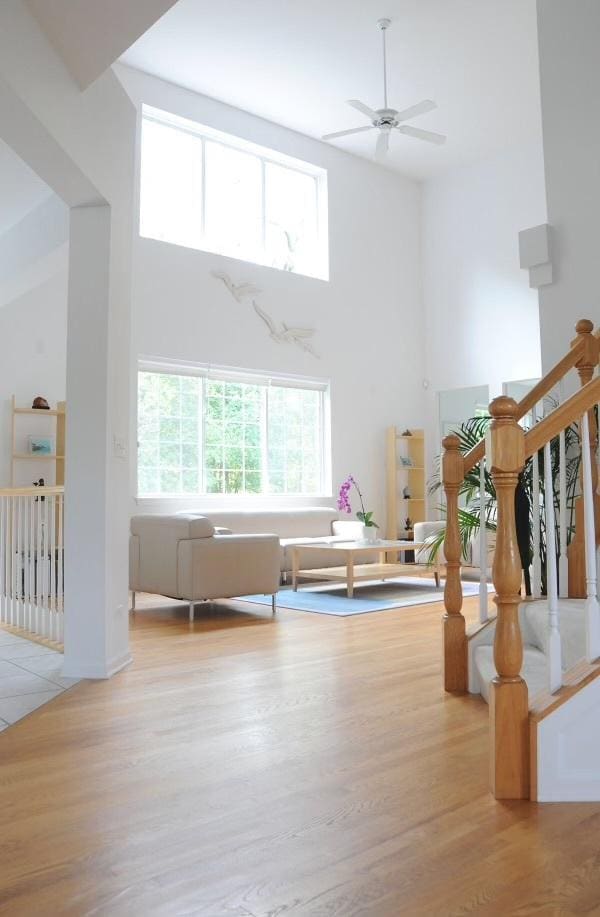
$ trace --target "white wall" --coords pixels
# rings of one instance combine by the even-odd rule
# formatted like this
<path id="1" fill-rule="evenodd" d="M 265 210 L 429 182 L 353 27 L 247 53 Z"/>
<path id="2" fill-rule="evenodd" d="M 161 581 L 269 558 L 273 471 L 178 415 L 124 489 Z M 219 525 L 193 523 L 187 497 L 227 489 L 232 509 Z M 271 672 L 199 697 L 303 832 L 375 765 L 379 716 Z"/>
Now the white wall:
<path id="1" fill-rule="evenodd" d="M 0 135 L 71 207 L 71 224 L 79 233 L 78 240 L 70 232 L 67 357 L 67 430 L 66 487 L 70 496 L 65 509 L 65 674 L 82 677 L 107 677 L 128 662 L 128 527 L 129 471 L 127 444 L 129 420 L 131 259 L 136 121 L 134 108 L 113 73 L 108 70 L 82 94 L 21 0 L 5 0 L 0 6 Z M 102 418 L 94 420 L 89 409 L 91 392 L 94 405 L 102 404 Z M 88 354 L 87 364 L 81 361 L 82 351 Z M 86 207 L 98 213 L 84 215 Z"/>
<path id="2" fill-rule="evenodd" d="M 326 282 L 141 238 L 135 244 L 133 342 L 138 354 L 322 377 L 331 379 L 333 468 L 334 491 L 349 472 L 357 477 L 380 522 L 384 521 L 384 437 L 386 425 L 421 426 L 423 418 L 423 320 L 420 293 L 420 190 L 417 184 L 381 168 L 310 139 L 217 102 L 125 68 L 118 68 L 118 74 L 137 105 L 143 101 L 328 169 L 329 200 L 330 282 Z M 209 275 L 214 269 L 227 271 L 235 281 L 254 280 L 264 292 L 260 300 L 276 319 L 317 329 L 315 344 L 320 360 L 289 345 L 276 344 L 250 309 L 235 302 L 221 283 Z M 199 505 L 207 505 L 224 502 L 222 498 L 205 498 Z"/>
<path id="3" fill-rule="evenodd" d="M 68 229 L 68 209 L 53 195 L 0 237 L 0 339 L 4 342 L 2 359 L 0 363 L 0 431 L 0 488 L 11 484 L 11 395 L 15 395 L 19 406 L 30 406 L 35 395 L 43 395 L 52 406 L 65 398 L 66 376 Z M 28 434 L 55 435 L 55 425 L 52 419 L 22 415 L 16 420 L 17 451 L 26 452 Z M 19 462 L 16 468 L 15 484 L 28 484 L 42 476 L 51 484 L 54 479 L 55 464 Z"/>
<path id="4" fill-rule="evenodd" d="M 529 289 L 528 272 L 519 267 L 518 231 L 546 221 L 543 158 L 540 140 L 522 149 L 508 149 L 493 159 L 460 169 L 425 184 L 423 194 L 423 292 L 426 315 L 427 362 L 426 372 L 429 382 L 427 405 L 428 428 L 432 438 L 437 435 L 437 393 L 442 390 L 489 384 L 491 397 L 501 393 L 502 381 L 538 377 L 541 367 L 538 299 L 536 291 Z"/>
<path id="5" fill-rule="evenodd" d="M 538 30 L 544 147 L 549 222 L 552 227 L 554 283 L 540 289 L 540 305 L 543 365 L 546 372 L 565 353 L 574 334 L 574 325 L 579 318 L 591 318 L 596 326 L 600 323 L 600 284 L 598 276 L 598 229 L 600 209 L 600 120 L 598 116 L 598 86 L 600 79 L 600 4 L 595 0 L 579 0 L 575 5 L 556 0 L 538 0 Z"/>

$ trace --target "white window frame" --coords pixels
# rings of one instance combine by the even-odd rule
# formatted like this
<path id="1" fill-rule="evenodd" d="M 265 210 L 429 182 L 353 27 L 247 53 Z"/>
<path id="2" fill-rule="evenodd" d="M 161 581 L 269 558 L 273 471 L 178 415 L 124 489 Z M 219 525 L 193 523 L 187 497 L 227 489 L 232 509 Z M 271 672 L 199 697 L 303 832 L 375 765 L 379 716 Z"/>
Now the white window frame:
<path id="1" fill-rule="evenodd" d="M 134 472 L 136 499 L 142 501 L 193 499 L 212 500 L 217 499 L 251 501 L 262 499 L 281 500 L 332 498 L 331 426 L 330 383 L 328 379 L 273 373 L 268 373 L 232 367 L 170 360 L 145 356 L 141 356 L 138 362 L 136 378 L 136 437 L 139 429 L 137 382 L 140 372 L 162 373 L 168 375 L 196 376 L 202 378 L 201 409 L 202 413 L 199 442 L 200 450 L 200 477 L 202 489 L 195 493 L 159 493 L 151 494 L 138 492 L 138 461 L 137 452 Z M 266 490 L 259 493 L 206 493 L 204 460 L 206 412 L 205 407 L 206 390 L 204 383 L 208 381 L 236 382 L 264 386 L 267 390 L 267 396 L 264 400 L 265 407 L 263 448 L 266 452 L 263 460 L 268 482 L 268 390 L 272 386 L 318 391 L 320 395 L 320 428 L 319 432 L 320 446 L 320 486 L 316 493 L 277 493 Z"/>
<path id="2" fill-rule="evenodd" d="M 329 280 L 328 201 L 327 180 L 327 170 L 314 165 L 171 113 L 143 104 L 142 109 L 142 121 L 151 121 L 189 133 L 200 139 L 202 160 L 201 180 L 202 190 L 199 218 L 201 239 L 200 250 L 243 261 L 236 253 L 213 250 L 205 231 L 206 217 L 206 141 L 217 142 L 228 148 L 252 154 L 260 160 L 262 187 L 261 227 L 262 261 L 250 261 L 282 271 L 268 262 L 266 248 L 265 164 L 269 163 L 278 165 L 311 177 L 315 182 L 316 206 L 316 252 L 314 269 L 309 273 L 290 271 L 301 276 L 309 276 L 325 281 Z M 154 238 L 142 234 L 140 206 L 139 234 L 145 238 Z M 141 152 L 143 158 L 143 146 Z"/>

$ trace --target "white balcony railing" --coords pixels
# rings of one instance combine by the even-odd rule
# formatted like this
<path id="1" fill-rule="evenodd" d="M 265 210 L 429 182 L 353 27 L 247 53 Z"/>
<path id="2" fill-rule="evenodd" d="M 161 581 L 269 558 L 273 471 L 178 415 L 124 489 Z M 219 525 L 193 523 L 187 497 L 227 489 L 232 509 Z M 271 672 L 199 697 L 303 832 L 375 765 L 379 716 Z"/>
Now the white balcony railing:
<path id="1" fill-rule="evenodd" d="M 0 490 L 0 623 L 11 626 L 58 643 L 63 642 L 64 552 L 64 487 L 27 487 Z"/>

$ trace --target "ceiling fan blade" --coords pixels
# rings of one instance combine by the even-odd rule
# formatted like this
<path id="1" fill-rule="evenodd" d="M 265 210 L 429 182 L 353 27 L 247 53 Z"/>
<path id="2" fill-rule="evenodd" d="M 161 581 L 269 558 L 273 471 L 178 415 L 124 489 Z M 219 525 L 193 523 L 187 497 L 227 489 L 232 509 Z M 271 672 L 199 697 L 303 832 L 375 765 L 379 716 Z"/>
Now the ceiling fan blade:
<path id="1" fill-rule="evenodd" d="M 376 112 L 370 108 L 365 104 L 358 100 L 348 100 L 347 103 L 348 104 L 368 117 L 372 121 L 377 120 L 378 116 Z"/>
<path id="2" fill-rule="evenodd" d="M 437 108 L 437 103 L 431 100 L 423 100 L 423 101 L 412 106 L 396 114 L 396 120 L 400 121 L 404 121 L 420 115 L 424 114 Z"/>
<path id="3" fill-rule="evenodd" d="M 340 131 L 324 135 L 320 138 L 323 140 L 329 140 L 362 132 L 372 130 L 374 129 L 373 125 L 368 125 L 361 127 L 350 129 Z"/>
<path id="4" fill-rule="evenodd" d="M 375 155 L 377 159 L 385 159 L 389 148 L 389 130 L 381 130 L 378 137 L 376 145 Z"/>
<path id="5" fill-rule="evenodd" d="M 408 136 L 438 145 L 443 145 L 446 141 L 446 136 L 436 133 L 408 126 L 400 126 L 396 128 L 396 130 Z"/>

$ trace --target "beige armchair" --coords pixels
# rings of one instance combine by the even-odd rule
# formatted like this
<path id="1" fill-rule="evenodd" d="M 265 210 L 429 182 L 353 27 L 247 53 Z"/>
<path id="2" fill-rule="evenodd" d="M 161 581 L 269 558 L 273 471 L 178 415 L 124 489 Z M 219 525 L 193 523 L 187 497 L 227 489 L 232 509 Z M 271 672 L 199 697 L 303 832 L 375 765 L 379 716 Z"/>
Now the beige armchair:
<path id="1" fill-rule="evenodd" d="M 138 515 L 131 518 L 130 555 L 130 588 L 133 594 L 131 609 L 135 609 L 135 592 L 141 591 L 189 601 L 189 619 L 194 620 L 194 607 L 197 602 L 220 598 L 231 598 L 239 595 L 268 594 L 272 595 L 272 610 L 276 612 L 276 595 L 279 587 L 280 569 L 280 549 L 278 536 L 268 534 L 247 535 L 217 534 L 210 520 L 205 517 L 192 514 L 170 515 Z"/>

